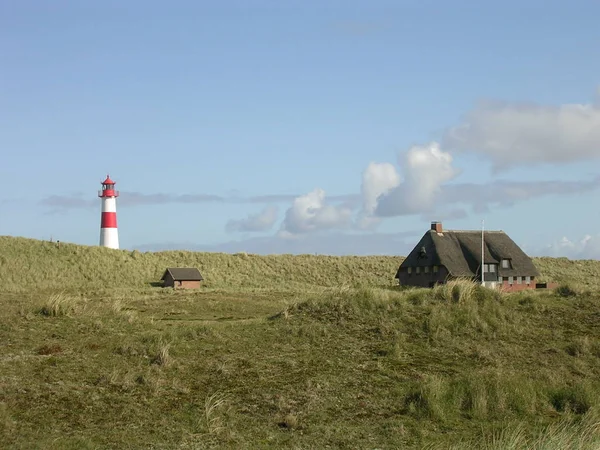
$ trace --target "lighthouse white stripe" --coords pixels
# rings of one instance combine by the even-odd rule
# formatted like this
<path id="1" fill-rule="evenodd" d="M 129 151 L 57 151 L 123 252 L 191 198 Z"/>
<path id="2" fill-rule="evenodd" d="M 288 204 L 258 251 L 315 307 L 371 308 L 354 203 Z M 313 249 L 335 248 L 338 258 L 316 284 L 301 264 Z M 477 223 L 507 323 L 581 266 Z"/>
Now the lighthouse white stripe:
<path id="1" fill-rule="evenodd" d="M 108 197 L 106 198 L 102 198 L 102 212 L 115 212 L 116 214 L 116 198 L 112 197 Z"/>
<path id="2" fill-rule="evenodd" d="M 100 246 L 106 247 L 114 249 L 119 249 L 118 228 L 101 228 L 100 239 Z"/>

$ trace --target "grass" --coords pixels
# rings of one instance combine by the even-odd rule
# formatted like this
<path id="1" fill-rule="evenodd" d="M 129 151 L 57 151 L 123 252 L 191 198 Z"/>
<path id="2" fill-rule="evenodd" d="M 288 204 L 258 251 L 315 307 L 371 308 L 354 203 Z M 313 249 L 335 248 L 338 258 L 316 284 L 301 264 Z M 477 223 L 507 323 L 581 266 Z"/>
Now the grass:
<path id="1" fill-rule="evenodd" d="M 370 257 L 266 256 L 168 252 L 143 254 L 49 243 L 15 238 L 0 238 L 0 280 L 0 434 L 4 448 L 115 448 L 127 443 L 127 448 L 397 448 L 464 449 L 476 448 L 593 449 L 600 443 L 600 340 L 598 292 L 590 277 L 578 277 L 577 268 L 593 273 L 597 263 L 545 259 L 541 271 L 573 270 L 560 275 L 564 290 L 501 294 L 461 280 L 431 289 L 399 289 L 392 279 L 401 258 Z M 209 284 L 198 291 L 174 291 L 150 286 L 167 265 L 197 265 Z"/>
<path id="2" fill-rule="evenodd" d="M 5 291 L 18 292 L 28 291 L 32 285 L 38 290 L 45 289 L 63 290 L 67 288 L 74 291 L 92 290 L 96 293 L 102 289 L 146 289 L 159 281 L 165 269 L 172 266 L 197 267 L 205 278 L 204 287 L 210 289 L 270 289 L 277 289 L 301 291 L 323 287 L 332 287 L 344 284 L 355 285 L 394 285 L 393 275 L 403 258 L 384 257 L 346 257 L 303 255 L 298 256 L 286 255 L 261 256 L 243 253 L 231 254 L 177 251 L 155 252 L 141 252 L 81 246 L 64 243 L 59 244 L 29 239 L 0 236 L 0 281 Z"/>

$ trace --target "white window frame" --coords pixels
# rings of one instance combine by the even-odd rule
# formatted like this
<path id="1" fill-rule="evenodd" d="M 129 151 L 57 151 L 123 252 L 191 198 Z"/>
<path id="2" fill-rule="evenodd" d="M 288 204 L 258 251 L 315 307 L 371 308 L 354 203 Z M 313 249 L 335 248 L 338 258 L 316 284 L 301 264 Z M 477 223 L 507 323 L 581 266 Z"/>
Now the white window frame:
<path id="1" fill-rule="evenodd" d="M 429 273 L 429 268 L 430 270 L 429 266 L 425 266 L 424 269 L 424 273 Z"/>
<path id="2" fill-rule="evenodd" d="M 420 274 L 420 266 L 417 266 L 416 269 L 416 274 Z"/>
<path id="3" fill-rule="evenodd" d="M 502 259 L 502 268 L 507 269 L 511 268 L 510 267 L 510 260 L 508 259 Z"/>
<path id="4" fill-rule="evenodd" d="M 530 276 L 526 276 L 525 279 L 527 285 L 530 285 L 531 283 L 531 278 Z"/>
<path id="5" fill-rule="evenodd" d="M 522 280 L 523 281 L 521 276 L 517 276 L 517 284 L 522 284 Z"/>
<path id="6" fill-rule="evenodd" d="M 433 268 L 433 273 L 438 273 L 439 269 L 440 268 L 436 265 L 434 265 Z"/>
<path id="7" fill-rule="evenodd" d="M 514 278 L 513 276 L 509 276 L 508 278 L 508 282 L 510 285 L 514 284 Z"/>

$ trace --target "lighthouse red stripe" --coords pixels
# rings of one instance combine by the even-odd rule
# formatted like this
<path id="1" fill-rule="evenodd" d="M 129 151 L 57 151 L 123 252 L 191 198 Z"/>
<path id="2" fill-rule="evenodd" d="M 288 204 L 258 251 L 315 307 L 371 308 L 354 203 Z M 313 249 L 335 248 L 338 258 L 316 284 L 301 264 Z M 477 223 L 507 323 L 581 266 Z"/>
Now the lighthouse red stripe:
<path id="1" fill-rule="evenodd" d="M 117 228 L 117 223 L 116 212 L 102 212 L 101 221 L 101 228 Z"/>

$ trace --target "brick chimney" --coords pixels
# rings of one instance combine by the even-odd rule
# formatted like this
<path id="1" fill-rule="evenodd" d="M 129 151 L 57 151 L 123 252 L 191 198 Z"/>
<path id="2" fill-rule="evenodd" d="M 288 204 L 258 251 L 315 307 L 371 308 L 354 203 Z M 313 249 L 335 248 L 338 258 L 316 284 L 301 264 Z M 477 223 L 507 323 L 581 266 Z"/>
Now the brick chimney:
<path id="1" fill-rule="evenodd" d="M 440 222 L 435 221 L 431 222 L 431 230 L 432 230 L 438 233 L 442 233 L 443 229 L 442 228 L 442 223 Z"/>

